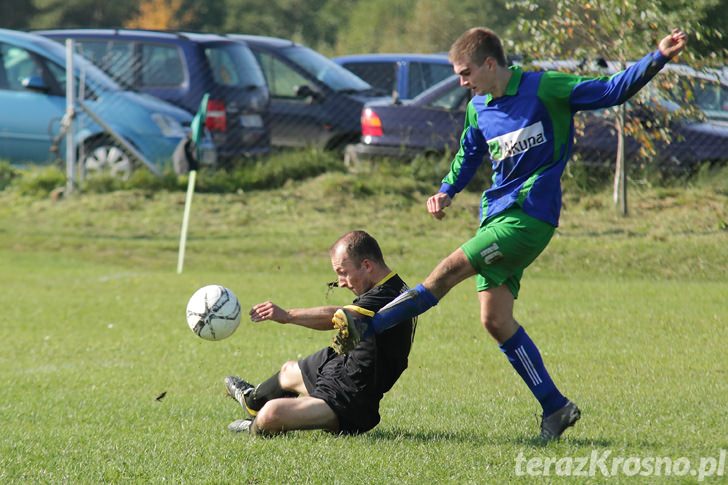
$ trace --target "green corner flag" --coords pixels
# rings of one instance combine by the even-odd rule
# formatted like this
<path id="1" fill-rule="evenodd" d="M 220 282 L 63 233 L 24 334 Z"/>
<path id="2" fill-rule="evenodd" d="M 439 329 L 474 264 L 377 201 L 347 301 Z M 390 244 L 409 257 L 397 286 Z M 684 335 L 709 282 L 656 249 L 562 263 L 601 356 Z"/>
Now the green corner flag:
<path id="1" fill-rule="evenodd" d="M 195 151 L 195 157 L 198 163 L 200 158 L 200 149 L 199 142 L 204 132 L 205 123 L 207 112 L 207 106 L 209 97 L 209 93 L 205 93 L 202 98 L 198 110 L 191 123 L 191 141 L 193 144 Z"/>

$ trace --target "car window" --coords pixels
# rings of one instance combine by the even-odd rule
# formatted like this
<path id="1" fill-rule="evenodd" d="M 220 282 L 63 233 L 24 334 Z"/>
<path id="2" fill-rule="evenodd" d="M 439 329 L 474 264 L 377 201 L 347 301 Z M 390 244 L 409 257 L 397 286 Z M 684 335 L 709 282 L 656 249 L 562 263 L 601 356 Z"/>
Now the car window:
<path id="1" fill-rule="evenodd" d="M 116 41 L 77 40 L 77 51 L 83 56 L 88 59 L 107 73 L 114 79 L 122 85 L 128 87 L 134 85 L 134 62 L 133 51 L 134 47 L 132 42 Z"/>
<path id="2" fill-rule="evenodd" d="M 469 90 L 458 85 L 455 85 L 443 93 L 438 97 L 437 97 L 424 104 L 427 106 L 440 109 L 451 110 L 464 109 L 469 99 Z"/>
<path id="3" fill-rule="evenodd" d="M 728 117 L 728 86 L 716 81 L 698 78 L 691 78 L 688 82 L 684 81 L 676 84 L 672 94 L 673 99 L 679 102 L 682 100 L 689 100 L 693 103 L 709 117 L 717 117 L 724 118 Z"/>
<path id="4" fill-rule="evenodd" d="M 437 64 L 421 62 L 410 62 L 408 86 L 410 97 L 414 97 L 435 84 L 449 77 L 453 74 L 453 68 L 448 64 Z"/>
<path id="5" fill-rule="evenodd" d="M 36 76 L 42 78 L 43 72 L 41 64 L 26 50 L 18 47 L 0 44 L 0 56 L 5 74 L 5 80 L 7 89 L 20 91 L 24 90 L 23 81 L 31 77 Z"/>
<path id="6" fill-rule="evenodd" d="M 266 78 L 271 96 L 279 98 L 295 98 L 298 87 L 303 85 L 310 84 L 308 80 L 284 62 L 267 53 L 261 52 L 255 53 Z"/>
<path id="7" fill-rule="evenodd" d="M 343 66 L 359 77 L 367 82 L 372 86 L 385 92 L 390 93 L 397 89 L 396 67 L 396 63 L 390 62 L 349 62 Z"/>
<path id="8" fill-rule="evenodd" d="M 259 68 L 257 61 L 248 47 L 244 45 L 236 43 L 226 44 L 213 45 L 206 47 L 205 54 L 212 71 L 214 80 L 219 85 L 244 88 L 253 86 L 258 87 L 265 86 L 265 80 Z"/>
<path id="9" fill-rule="evenodd" d="M 298 45 L 283 49 L 282 52 L 285 57 L 319 81 L 335 91 L 366 91 L 371 89 L 370 85 L 346 69 L 319 53 L 313 50 L 303 46 Z"/>
<path id="10" fill-rule="evenodd" d="M 161 44 L 141 43 L 141 61 L 140 84 L 142 87 L 165 86 L 179 86 L 185 81 L 184 68 L 182 58 L 179 47 Z"/>
<path id="11" fill-rule="evenodd" d="M 47 61 L 46 65 L 50 74 L 62 91 L 61 96 L 65 97 L 66 91 L 66 68 L 53 62 Z M 84 81 L 83 89 L 80 89 L 81 86 L 78 75 L 75 78 L 75 85 L 76 97 L 82 99 L 94 99 L 96 95 L 94 90 L 89 83 L 90 79 L 88 77 L 86 72 L 83 72 Z"/>

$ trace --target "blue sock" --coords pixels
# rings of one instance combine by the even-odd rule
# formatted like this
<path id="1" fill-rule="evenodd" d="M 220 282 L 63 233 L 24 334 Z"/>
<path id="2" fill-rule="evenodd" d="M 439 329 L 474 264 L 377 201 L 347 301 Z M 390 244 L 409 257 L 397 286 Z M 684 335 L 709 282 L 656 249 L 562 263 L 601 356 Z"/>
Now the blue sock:
<path id="1" fill-rule="evenodd" d="M 396 325 L 402 321 L 410 319 L 425 312 L 433 306 L 437 305 L 438 301 L 434 295 L 422 285 L 420 284 L 402 294 L 390 303 L 382 308 L 373 316 L 372 325 L 374 332 L 378 334 Z"/>
<path id="2" fill-rule="evenodd" d="M 509 361 L 530 389 L 543 408 L 543 417 L 548 416 L 565 405 L 568 401 L 559 391 L 554 384 L 545 367 L 541 356 L 536 346 L 522 326 L 512 337 L 500 346 L 501 351 L 504 352 Z"/>

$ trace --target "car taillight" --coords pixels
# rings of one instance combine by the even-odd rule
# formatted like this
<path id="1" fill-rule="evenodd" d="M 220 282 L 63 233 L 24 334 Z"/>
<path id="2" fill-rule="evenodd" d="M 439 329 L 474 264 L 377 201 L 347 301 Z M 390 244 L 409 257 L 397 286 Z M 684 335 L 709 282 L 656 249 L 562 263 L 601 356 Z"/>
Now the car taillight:
<path id="1" fill-rule="evenodd" d="M 379 137 L 383 136 L 382 123 L 378 115 L 370 108 L 365 108 L 362 113 L 361 120 L 361 133 L 363 137 Z"/>
<path id="2" fill-rule="evenodd" d="M 220 100 L 208 99 L 205 125 L 208 130 L 213 131 L 225 132 L 227 128 L 227 121 L 224 101 Z"/>

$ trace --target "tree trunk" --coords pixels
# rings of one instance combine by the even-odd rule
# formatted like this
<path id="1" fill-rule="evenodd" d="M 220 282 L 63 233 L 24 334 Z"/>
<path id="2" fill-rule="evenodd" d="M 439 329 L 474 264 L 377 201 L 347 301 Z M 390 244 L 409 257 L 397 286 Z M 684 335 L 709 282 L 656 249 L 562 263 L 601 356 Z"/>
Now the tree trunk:
<path id="1" fill-rule="evenodd" d="M 618 207 L 620 213 L 623 217 L 628 215 L 627 193 L 626 160 L 624 154 L 624 145 L 625 113 L 625 105 L 623 104 L 618 107 L 616 123 L 617 131 L 617 150 L 614 181 L 613 196 L 615 207 Z"/>

